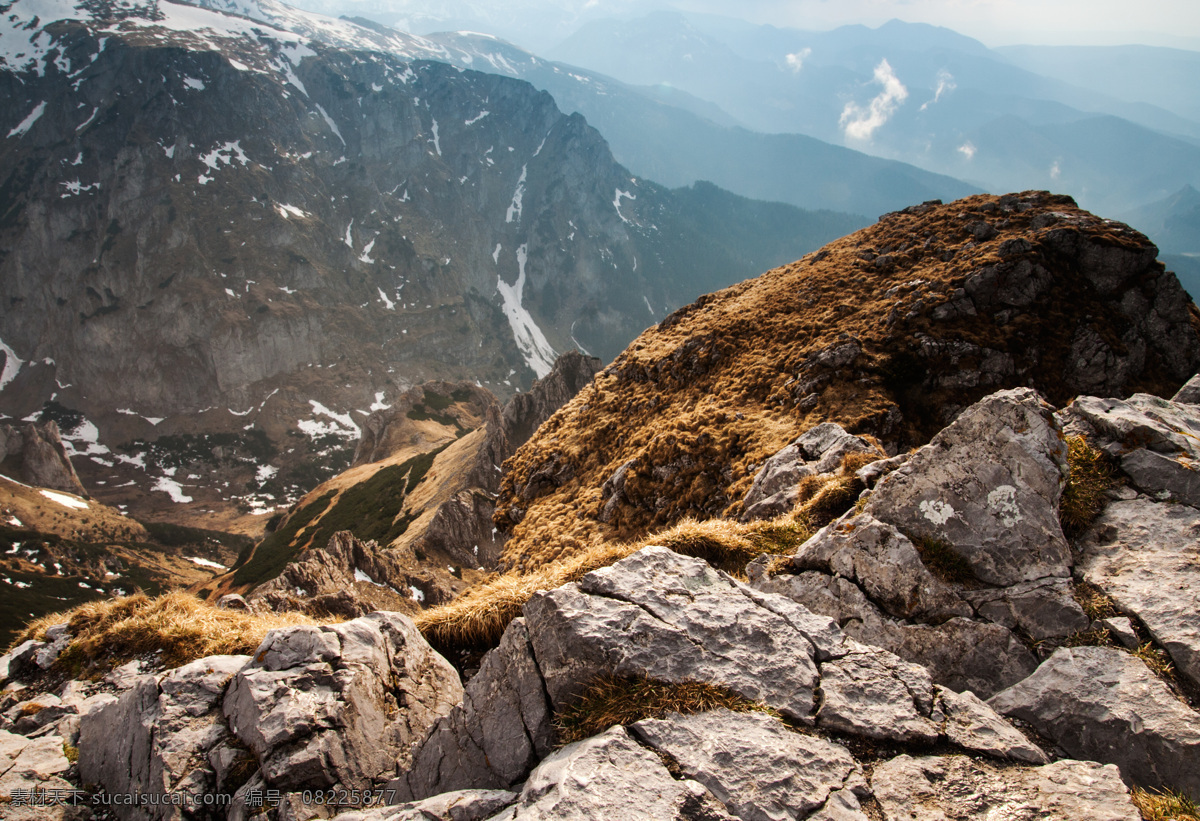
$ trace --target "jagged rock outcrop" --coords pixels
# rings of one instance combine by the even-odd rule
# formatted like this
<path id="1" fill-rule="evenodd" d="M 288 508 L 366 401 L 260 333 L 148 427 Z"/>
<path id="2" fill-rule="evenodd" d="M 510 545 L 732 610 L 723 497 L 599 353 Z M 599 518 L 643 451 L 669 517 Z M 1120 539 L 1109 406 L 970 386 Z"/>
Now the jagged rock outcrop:
<path id="1" fill-rule="evenodd" d="M 345 530 L 334 534 L 326 546 L 305 551 L 299 560 L 289 563 L 277 577 L 255 588 L 247 601 L 251 606 L 262 606 L 278 612 L 296 610 L 315 615 L 334 615 L 354 619 L 379 610 L 413 613 L 419 608 L 412 591 L 418 591 L 423 601 L 430 605 L 445 603 L 452 598 L 451 592 L 437 576 L 401 562 L 394 554 L 382 549 L 374 542 L 362 542 Z"/>
<path id="2" fill-rule="evenodd" d="M 0 795 L 11 797 L 22 792 L 29 797 L 36 791 L 59 791 L 65 795 L 76 788 L 61 776 L 72 766 L 64 754 L 63 739 L 55 734 L 34 739 L 0 729 Z M 31 800 L 12 803 L 4 809 L 4 817 L 10 821 L 72 821 L 84 817 L 83 809 L 65 804 L 36 806 Z"/>
<path id="3" fill-rule="evenodd" d="M 82 496 L 87 495 L 65 449 L 56 423 L 51 420 L 40 423 L 30 423 L 19 427 L 7 424 L 0 424 L 0 472 L 31 486 L 59 490 Z"/>
<path id="4" fill-rule="evenodd" d="M 781 596 L 756 591 L 699 561 L 653 545 L 576 583 L 534 595 L 468 684 L 462 701 L 414 750 L 411 762 L 392 785 L 402 799 L 421 799 L 443 792 L 466 789 L 514 789 L 551 746 L 553 715 L 572 703 L 600 675 L 640 676 L 671 683 L 702 682 L 716 685 L 774 709 L 799 724 L 864 738 L 928 744 L 943 740 L 963 748 L 1026 761 L 1044 761 L 1044 755 L 981 702 L 935 687 L 926 671 L 883 650 L 854 642 L 832 622 Z M 819 705 L 813 696 L 819 687 L 822 697 Z"/>
<path id="5" fill-rule="evenodd" d="M 116 699 L 81 715 L 79 777 L 114 794 L 221 794 L 234 797 L 234 808 L 245 808 L 247 790 L 369 789 L 391 773 L 397 759 L 406 760 L 408 747 L 461 697 L 461 685 L 453 668 L 429 648 L 408 618 L 396 613 L 379 613 L 331 626 L 286 628 L 271 631 L 253 656 L 211 656 L 158 675 L 141 675 Z M 115 807 L 120 818 L 181 818 L 179 806 Z M 294 817 L 311 818 L 319 811 L 298 800 L 290 804 Z"/>
<path id="6" fill-rule="evenodd" d="M 1038 191 L 907 208 L 790 265 L 698 300 L 649 329 L 596 378 L 594 387 L 546 424 L 513 459 L 497 503 L 497 525 L 514 536 L 505 547 L 504 566 L 527 570 L 578 550 L 595 538 L 629 540 L 689 517 L 740 516 L 759 468 L 800 433 L 834 421 L 853 435 L 873 434 L 891 454 L 925 443 L 973 403 L 1003 388 L 1032 388 L 1060 407 L 1082 392 L 1124 397 L 1141 390 L 1169 396 L 1200 368 L 1200 315 L 1174 276 L 1164 271 L 1152 243 L 1132 229 L 1079 210 L 1070 199 Z M 982 579 L 1031 581 L 1062 565 L 1065 544 L 1050 522 L 1025 519 L 1013 525 L 1049 539 L 1054 548 L 1028 568 L 1017 558 L 1009 565 L 984 568 L 986 552 L 972 551 Z M 1054 489 L 1043 483 L 1028 489 L 1053 504 Z M 568 521 L 559 515 L 568 503 L 578 513 Z M 903 515 L 928 523 L 919 509 Z M 1061 461 L 1047 450 L 1035 459 Z"/>
<path id="7" fill-rule="evenodd" d="M 1033 675 L 993 697 L 988 703 L 999 712 L 1029 722 L 1071 756 L 1116 764 L 1127 782 L 1149 788 L 1169 788 L 1193 795 L 1200 795 L 1200 714 L 1183 704 L 1139 659 L 1121 650 L 1101 647 L 1080 647 L 1059 649 Z"/>
<path id="8" fill-rule="evenodd" d="M 590 382 L 599 365 L 598 359 L 573 352 L 560 356 L 547 376 L 536 381 L 528 394 L 518 394 L 502 410 L 492 393 L 471 383 L 430 382 L 413 388 L 390 408 L 372 413 L 365 422 L 351 470 L 312 490 L 289 516 L 302 518 L 307 505 L 319 506 L 326 493 L 351 494 L 397 460 L 397 455 L 425 448 L 426 470 L 436 477 L 436 488 L 414 494 L 427 472 L 414 482 L 413 473 L 395 478 L 405 488 L 403 505 L 392 517 L 407 522 L 390 543 L 363 542 L 348 532 L 336 533 L 325 545 L 311 544 L 275 578 L 255 587 L 249 599 L 275 610 L 298 610 L 355 617 L 380 609 L 406 612 L 447 602 L 461 587 L 461 569 L 494 569 L 504 540 L 493 525 L 495 495 L 499 488 L 502 464 L 539 424 Z M 336 503 L 319 511 L 313 520 L 319 525 L 327 510 L 336 510 Z M 293 547 L 299 549 L 307 531 L 295 532 Z"/>
<path id="9" fill-rule="evenodd" d="M 572 350 L 565 353 L 556 360 L 550 373 L 535 382 L 528 392 L 515 394 L 505 406 L 503 414 L 505 438 L 510 449 L 514 452 L 529 439 L 541 424 L 589 384 L 602 367 L 601 359 Z"/>
<path id="10" fill-rule="evenodd" d="M 803 434 L 790 444 L 769 458 L 755 476 L 754 481 L 742 502 L 742 521 L 772 517 L 793 509 L 798 496 L 798 485 L 804 478 L 830 473 L 837 469 L 846 455 L 853 453 L 879 453 L 870 443 L 859 437 L 851 436 L 835 423 L 822 423 Z"/>
<path id="11" fill-rule="evenodd" d="M 877 482 L 860 514 L 853 511 L 809 539 L 792 557 L 793 574 L 768 578 L 759 567 L 751 570 L 756 588 L 785 595 L 834 619 L 858 640 L 883 647 L 928 668 L 936 681 L 955 690 L 968 689 L 986 697 L 1026 677 L 1036 666 L 1036 659 L 1021 637 L 1060 639 L 1089 628 L 1090 621 L 1073 598 L 1069 581 L 1071 556 L 1058 519 L 1058 505 L 1066 475 L 1066 450 L 1054 411 L 1033 390 L 1000 391 L 965 410 L 957 420 Z M 929 566 L 957 573 L 945 582 Z"/>

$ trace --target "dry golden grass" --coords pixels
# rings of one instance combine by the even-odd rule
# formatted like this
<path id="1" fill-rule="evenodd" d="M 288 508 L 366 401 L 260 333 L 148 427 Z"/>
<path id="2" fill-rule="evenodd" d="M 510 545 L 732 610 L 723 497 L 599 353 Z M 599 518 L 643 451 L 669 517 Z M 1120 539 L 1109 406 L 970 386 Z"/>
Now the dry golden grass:
<path id="1" fill-rule="evenodd" d="M 641 677 L 631 678 L 604 676 L 595 681 L 577 701 L 559 713 L 555 723 L 558 744 L 564 745 L 596 735 L 615 725 L 627 725 L 646 718 L 661 718 L 670 713 L 691 714 L 721 708 L 742 712 L 762 712 L 778 717 L 777 713 L 766 706 L 753 702 L 730 691 L 710 684 L 690 682 L 671 684 Z"/>
<path id="2" fill-rule="evenodd" d="M 591 571 L 612 565 L 648 545 L 660 545 L 681 554 L 699 558 L 732 574 L 740 574 L 747 563 L 763 553 L 781 555 L 794 552 L 813 532 L 804 525 L 785 515 L 772 520 L 743 524 L 728 520 L 684 521 L 663 532 L 632 543 L 597 543 L 533 573 L 505 573 L 469 590 L 450 603 L 423 611 L 415 617 L 417 626 L 432 645 L 444 652 L 456 649 L 481 649 L 495 646 L 509 623 L 520 615 L 522 607 L 537 592 L 552 589 L 580 579 Z"/>
<path id="3" fill-rule="evenodd" d="M 1134 788 L 1131 794 L 1132 800 L 1146 821 L 1185 821 L 1200 820 L 1200 807 L 1191 799 L 1184 795 L 1167 790 L 1153 790 L 1149 791 L 1139 788 Z"/>
<path id="4" fill-rule="evenodd" d="M 1136 657 L 1140 659 L 1158 677 L 1172 681 L 1174 680 L 1174 668 L 1169 655 L 1164 651 L 1155 647 L 1152 642 L 1146 642 L 1131 652 Z"/>
<path id="5" fill-rule="evenodd" d="M 1083 436 L 1067 436 L 1070 475 L 1060 502 L 1059 515 L 1064 532 L 1070 539 L 1080 535 L 1103 511 L 1107 503 L 1106 491 L 1113 485 L 1113 470 L 1109 459 L 1103 452 L 1090 446 Z"/>
<path id="6" fill-rule="evenodd" d="M 42 639 L 46 628 L 54 624 L 68 623 L 72 640 L 60 658 L 81 668 L 110 668 L 145 654 L 161 651 L 161 661 L 168 666 L 177 666 L 209 655 L 253 653 L 270 629 L 317 623 L 309 617 L 294 613 L 262 615 L 216 608 L 185 593 L 173 592 L 154 598 L 141 595 L 88 603 L 67 612 L 47 615 L 30 624 L 14 641 L 14 645 L 31 638 Z"/>
<path id="7" fill-rule="evenodd" d="M 1089 582 L 1078 582 L 1073 587 L 1073 596 L 1086 615 L 1094 621 L 1120 615 L 1114 601 L 1099 587 Z"/>

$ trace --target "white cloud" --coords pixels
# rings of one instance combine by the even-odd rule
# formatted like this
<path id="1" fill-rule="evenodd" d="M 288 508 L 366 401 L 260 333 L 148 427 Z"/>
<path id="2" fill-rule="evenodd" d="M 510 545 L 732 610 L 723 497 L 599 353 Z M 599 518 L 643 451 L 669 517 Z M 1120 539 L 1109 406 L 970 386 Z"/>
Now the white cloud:
<path id="1" fill-rule="evenodd" d="M 839 123 L 847 137 L 854 140 L 869 140 L 875 131 L 886 123 L 908 96 L 908 91 L 896 76 L 887 60 L 883 59 L 874 70 L 874 81 L 883 86 L 883 90 L 865 107 L 860 106 L 853 102 L 848 102 L 843 110 Z"/>
<path id="2" fill-rule="evenodd" d="M 1059 161 L 1056 160 L 1052 165 L 1049 172 L 1052 179 L 1057 181 L 1061 175 L 1061 169 Z"/>
<path id="3" fill-rule="evenodd" d="M 967 160 L 972 160 L 977 151 L 976 147 L 969 141 L 965 141 L 957 150 L 965 156 Z"/>
<path id="4" fill-rule="evenodd" d="M 944 69 L 938 71 L 937 80 L 937 85 L 934 98 L 921 105 L 920 111 L 925 111 L 929 106 L 938 102 L 944 93 L 955 90 L 957 86 L 952 75 Z"/>
<path id="5" fill-rule="evenodd" d="M 794 53 L 787 54 L 785 60 L 786 66 L 795 73 L 799 73 L 803 67 L 804 62 L 811 54 L 811 48 L 806 48 Z"/>

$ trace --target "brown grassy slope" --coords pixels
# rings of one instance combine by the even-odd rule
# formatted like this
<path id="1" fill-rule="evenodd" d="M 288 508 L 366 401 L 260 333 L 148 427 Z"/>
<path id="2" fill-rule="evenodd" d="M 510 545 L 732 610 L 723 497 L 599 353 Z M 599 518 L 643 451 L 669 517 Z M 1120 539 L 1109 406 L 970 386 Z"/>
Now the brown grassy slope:
<path id="1" fill-rule="evenodd" d="M 894 214 L 789 265 L 698 300 L 647 331 L 509 460 L 497 507 L 496 523 L 513 534 L 503 554 L 506 567 L 528 570 L 578 552 L 601 539 L 630 540 L 689 516 L 700 519 L 735 514 L 759 464 L 795 436 L 822 421 L 837 421 L 853 432 L 875 434 L 892 450 L 926 442 L 960 408 L 1000 388 L 1032 384 L 1058 405 L 1085 389 L 1127 394 L 1137 390 L 1170 394 L 1200 363 L 1200 315 L 1185 297 L 1173 327 L 1187 354 L 1183 365 L 1151 346 L 1141 367 L 1080 367 L 1071 345 L 1083 334 L 1100 338 L 1117 359 L 1127 354 L 1126 340 L 1137 329 L 1116 303 L 1119 297 L 1169 292 L 1150 241 L 1135 231 L 1079 210 L 1069 198 L 1031 192 L 1001 198 L 983 195 Z M 945 307 L 962 300 L 967 278 L 991 265 L 1018 281 L 1021 265 L 1042 280 L 1034 300 L 1018 306 L 992 300 L 986 313 L 969 316 Z M 1104 267 L 1110 253 L 1136 272 L 1115 296 L 1100 293 L 1084 274 Z M 623 487 L 603 486 L 628 462 Z M 1097 371 L 1103 384 L 1085 385 Z"/>

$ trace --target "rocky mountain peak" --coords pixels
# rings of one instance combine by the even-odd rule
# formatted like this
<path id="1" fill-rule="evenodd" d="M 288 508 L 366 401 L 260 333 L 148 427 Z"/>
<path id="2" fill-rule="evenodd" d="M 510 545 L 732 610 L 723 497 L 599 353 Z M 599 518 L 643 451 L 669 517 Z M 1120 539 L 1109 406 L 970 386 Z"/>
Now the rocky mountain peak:
<path id="1" fill-rule="evenodd" d="M 598 537 L 631 537 L 682 519 L 738 514 L 758 466 L 800 433 L 824 421 L 836 421 L 852 433 L 873 436 L 890 454 L 923 443 L 978 398 L 1003 387 L 1033 386 L 1058 405 L 1081 393 L 1122 396 L 1138 391 L 1170 395 L 1200 364 L 1200 314 L 1143 234 L 1080 210 L 1069 198 L 1038 192 L 922 204 L 893 214 L 788 266 L 699 299 L 645 332 L 513 457 L 497 506 L 497 524 L 512 534 L 504 559 L 512 566 L 530 567 Z M 550 513 L 569 497 L 579 515 L 569 523 Z"/>

